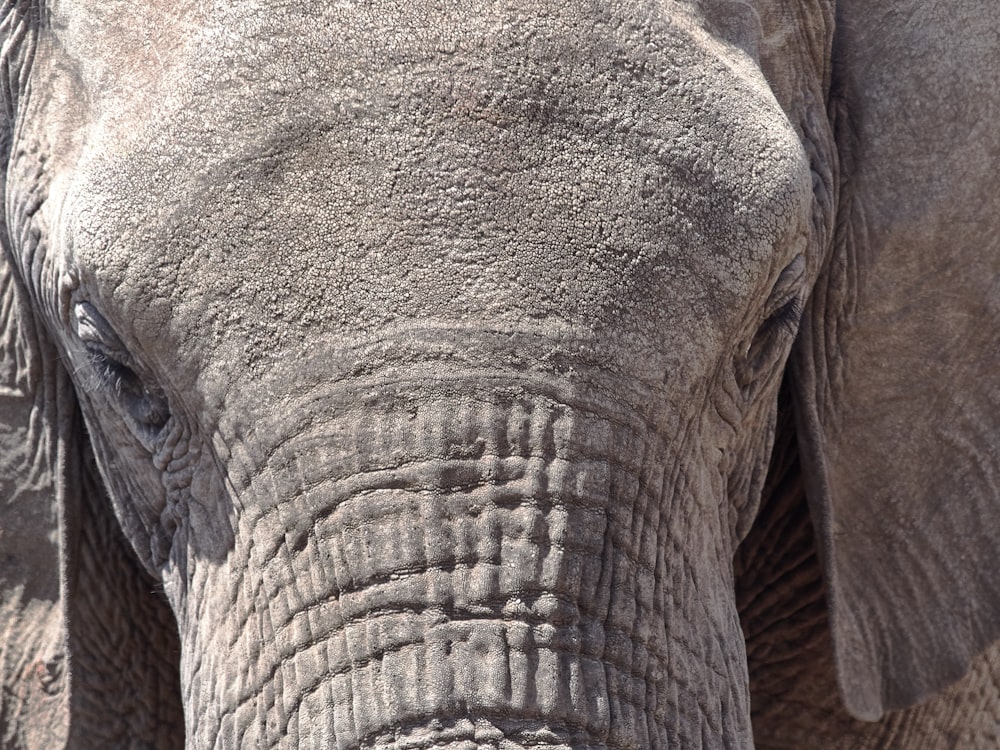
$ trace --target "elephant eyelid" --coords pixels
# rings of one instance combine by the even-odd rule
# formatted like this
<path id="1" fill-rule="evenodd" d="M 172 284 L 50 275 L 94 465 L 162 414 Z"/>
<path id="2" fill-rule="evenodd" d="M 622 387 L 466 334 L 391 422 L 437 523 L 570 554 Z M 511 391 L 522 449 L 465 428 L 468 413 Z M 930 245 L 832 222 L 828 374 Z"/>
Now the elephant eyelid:
<path id="1" fill-rule="evenodd" d="M 79 301 L 73 307 L 73 319 L 76 336 L 82 344 L 90 366 L 89 371 L 90 381 L 85 384 L 94 388 L 107 388 L 120 396 L 123 390 L 141 388 L 138 377 L 129 364 L 130 359 L 120 339 L 100 313 L 89 302 Z"/>
<path id="2" fill-rule="evenodd" d="M 797 295 L 787 301 L 771 314 L 768 320 L 769 326 L 782 328 L 793 335 L 797 330 L 803 307 L 801 298 Z"/>
<path id="3" fill-rule="evenodd" d="M 799 254 L 781 271 L 767 300 L 763 315 L 763 321 L 759 323 L 754 334 L 746 344 L 738 361 L 737 375 L 742 387 L 748 391 L 760 373 L 768 369 L 770 365 L 778 362 L 778 357 L 789 337 L 795 336 L 803 310 L 803 300 L 806 265 L 805 257 Z"/>
<path id="4" fill-rule="evenodd" d="M 121 407 L 121 413 L 132 432 L 151 451 L 160 430 L 167 424 L 171 414 L 165 395 L 157 389 L 151 389 L 134 370 L 99 345 L 90 343 L 86 352 L 90 366 L 83 379 L 83 387 L 89 390 L 102 392 L 111 396 Z"/>
<path id="5" fill-rule="evenodd" d="M 121 405 L 123 415 L 130 424 L 135 434 L 145 443 L 149 442 L 171 416 L 166 397 L 158 388 L 150 387 L 138 373 L 133 359 L 111 326 L 92 304 L 80 300 L 74 305 L 73 314 L 76 335 L 82 345 L 89 366 L 78 372 L 84 389 L 108 394 Z"/>
<path id="6" fill-rule="evenodd" d="M 84 301 L 79 301 L 73 307 L 73 320 L 77 337 L 86 344 L 99 346 L 111 350 L 123 350 L 122 342 L 110 325 L 94 306 Z"/>
<path id="7" fill-rule="evenodd" d="M 805 276 L 806 264 L 804 256 L 798 254 L 783 270 L 780 274 L 769 297 L 767 307 L 768 311 L 763 328 L 771 330 L 779 327 L 787 330 L 794 334 L 803 309 L 802 296 L 802 285 Z"/>
<path id="8" fill-rule="evenodd" d="M 803 303 L 800 295 L 793 292 L 792 296 L 784 298 L 776 308 L 768 314 L 764 321 L 758 328 L 752 339 L 747 343 L 743 356 L 745 360 L 754 359 L 755 351 L 759 358 L 771 348 L 771 343 L 776 341 L 776 334 L 786 334 L 793 337 L 797 332 L 798 326 L 803 309 Z"/>
<path id="9" fill-rule="evenodd" d="M 102 346 L 96 343 L 88 343 L 86 350 L 87 356 L 98 385 L 112 390 L 115 394 L 120 396 L 125 389 L 137 390 L 142 388 L 137 375 L 130 367 L 120 361 Z"/>

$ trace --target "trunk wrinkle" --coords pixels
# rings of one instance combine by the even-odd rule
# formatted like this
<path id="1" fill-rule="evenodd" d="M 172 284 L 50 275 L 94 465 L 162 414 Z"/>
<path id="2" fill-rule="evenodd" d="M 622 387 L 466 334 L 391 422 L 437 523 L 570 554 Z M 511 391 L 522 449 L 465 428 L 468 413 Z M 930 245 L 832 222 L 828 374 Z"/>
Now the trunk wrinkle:
<path id="1" fill-rule="evenodd" d="M 521 390 L 505 399 L 426 395 L 417 401 L 388 399 L 363 421 L 350 412 L 321 424 L 276 449 L 258 452 L 267 462 L 245 486 L 251 491 L 237 520 L 236 544 L 225 565 L 196 565 L 194 590 L 204 589 L 198 621 L 217 623 L 204 631 L 192 622 L 194 653 L 185 657 L 191 715 L 202 719 L 190 730 L 191 746 L 253 746 L 420 747 L 435 722 L 469 719 L 509 723 L 506 746 L 627 749 L 697 746 L 705 736 L 748 744 L 748 711 L 741 654 L 727 653 L 725 645 L 740 638 L 731 592 L 712 572 L 729 563 L 718 560 L 723 484 L 684 466 L 685 444 L 649 428 L 650 420 L 618 412 L 611 419 Z M 248 670 L 228 681 L 224 654 L 240 653 Z M 513 722 L 556 733 L 543 741 L 541 734 L 517 734 Z M 492 747 L 495 741 L 474 734 L 451 741 Z M 683 435 L 693 436 L 697 420 L 687 419 Z"/>

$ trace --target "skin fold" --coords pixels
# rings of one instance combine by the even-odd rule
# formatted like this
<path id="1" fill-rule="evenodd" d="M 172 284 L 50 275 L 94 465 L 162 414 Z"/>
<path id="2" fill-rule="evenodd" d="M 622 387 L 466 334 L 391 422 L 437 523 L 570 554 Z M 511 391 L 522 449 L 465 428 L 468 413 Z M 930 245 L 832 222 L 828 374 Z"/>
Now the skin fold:
<path id="1" fill-rule="evenodd" d="M 779 403 L 779 433 L 760 513 L 734 559 L 738 608 L 747 642 L 755 747 L 787 750 L 804 747 L 825 748 L 995 748 L 1000 724 L 997 697 L 1000 686 L 1000 653 L 994 644 L 977 657 L 966 676 L 921 705 L 893 712 L 877 722 L 858 721 L 845 710 L 837 687 L 824 586 L 794 438 L 793 415 L 785 393 Z"/>
<path id="2" fill-rule="evenodd" d="M 0 18 L 3 225 L 0 270 L 0 746 L 7 748 L 403 748 L 595 750 L 784 747 L 991 747 L 997 743 L 1000 595 L 997 585 L 1000 473 L 1000 339 L 1000 194 L 990 156 L 1000 152 L 994 56 L 1000 21 L 983 0 L 962 0 L 947 11 L 911 0 L 883 4 L 764 1 L 300 3 L 7 0 Z"/>

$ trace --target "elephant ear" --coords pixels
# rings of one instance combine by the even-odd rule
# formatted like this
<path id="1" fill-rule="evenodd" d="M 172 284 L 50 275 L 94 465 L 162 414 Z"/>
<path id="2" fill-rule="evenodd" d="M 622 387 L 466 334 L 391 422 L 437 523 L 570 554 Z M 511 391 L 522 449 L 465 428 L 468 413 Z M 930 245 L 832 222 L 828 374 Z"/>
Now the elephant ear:
<path id="1" fill-rule="evenodd" d="M 0 256 L 0 478 L 0 693 L 0 743 L 4 747 L 64 747 L 68 731 L 68 698 L 66 664 L 66 577 L 64 573 L 67 475 L 75 470 L 67 447 L 73 405 L 71 389 L 53 351 L 45 343 L 5 251 Z"/>
<path id="2" fill-rule="evenodd" d="M 875 721 L 884 711 L 916 704 L 965 674 L 971 659 L 1000 636 L 1000 199 L 996 157 L 1000 152 L 1000 97 L 994 84 L 1000 19 L 988 2 L 957 0 L 944 12 L 933 3 L 845 0 L 839 4 L 830 107 L 840 161 L 839 200 L 835 235 L 804 317 L 792 360 L 799 438 L 809 497 L 825 569 L 838 675 L 847 708 L 857 717 Z"/>

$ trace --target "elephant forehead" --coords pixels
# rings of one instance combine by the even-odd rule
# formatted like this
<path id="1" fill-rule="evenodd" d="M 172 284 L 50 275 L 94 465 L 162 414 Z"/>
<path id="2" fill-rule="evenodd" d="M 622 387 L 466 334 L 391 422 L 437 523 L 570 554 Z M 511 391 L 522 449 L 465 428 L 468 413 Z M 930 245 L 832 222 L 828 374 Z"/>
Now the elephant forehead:
<path id="1" fill-rule="evenodd" d="M 174 62 L 176 78 L 152 108 L 106 107 L 95 144 L 82 160 L 73 232 L 82 258 L 123 290 L 148 288 L 139 318 L 228 337 L 245 321 L 239 337 L 268 348 L 311 327 L 354 333 L 412 319 L 483 320 L 496 327 L 544 317 L 593 330 L 623 330 L 656 337 L 722 339 L 780 266 L 801 227 L 809 194 L 808 172 L 798 143 L 774 100 L 741 54 L 714 41 L 673 6 L 649 5 L 597 16 L 536 12 L 530 18 L 512 5 L 488 4 L 431 34 L 398 34 L 415 16 L 345 21 L 306 4 L 317 30 L 294 46 L 265 20 L 206 29 L 187 49 L 200 51 L 200 67 Z"/>

